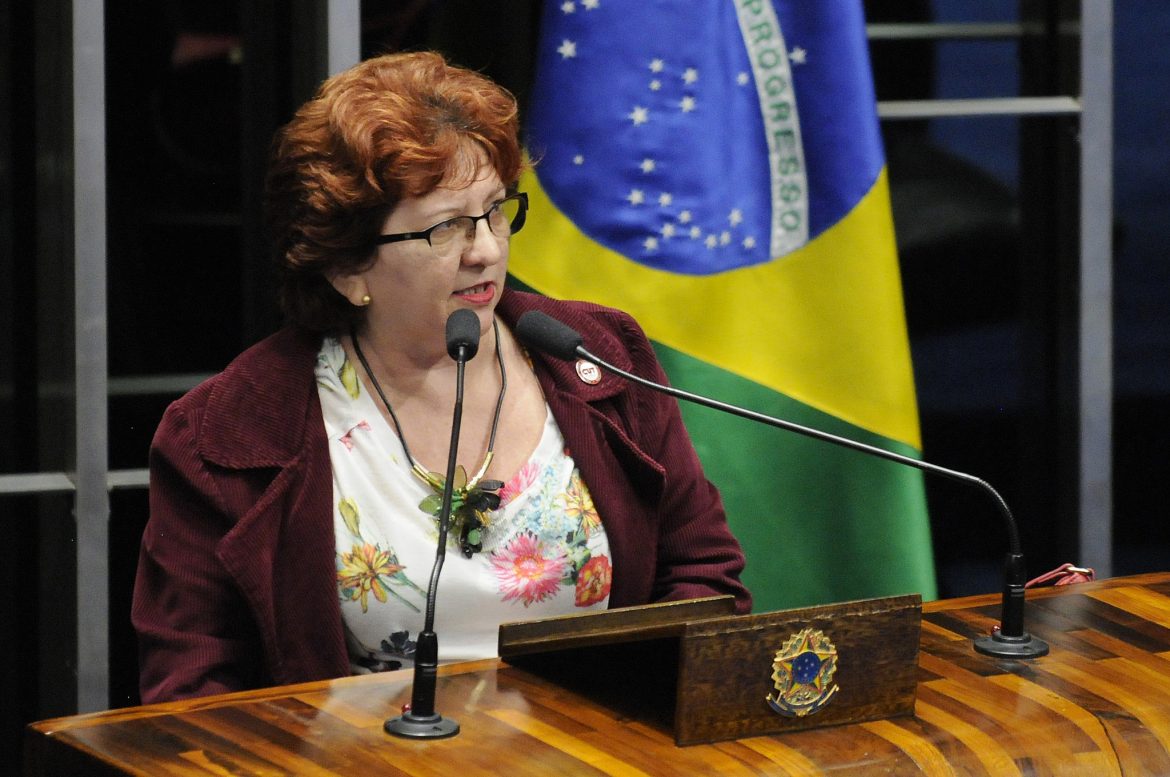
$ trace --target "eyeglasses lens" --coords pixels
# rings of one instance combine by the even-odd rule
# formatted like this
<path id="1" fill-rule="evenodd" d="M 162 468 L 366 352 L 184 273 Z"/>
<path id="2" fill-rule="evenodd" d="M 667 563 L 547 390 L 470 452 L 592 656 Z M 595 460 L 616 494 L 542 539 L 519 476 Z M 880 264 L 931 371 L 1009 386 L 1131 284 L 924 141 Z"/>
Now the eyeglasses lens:
<path id="1" fill-rule="evenodd" d="M 437 253 L 445 257 L 462 253 L 470 243 L 474 242 L 476 225 L 479 219 L 466 216 L 451 219 L 435 227 L 430 233 L 430 244 Z M 518 197 L 510 197 L 499 202 L 487 213 L 482 216 L 491 232 L 497 239 L 507 239 L 512 233 L 514 224 L 519 216 L 522 204 Z"/>

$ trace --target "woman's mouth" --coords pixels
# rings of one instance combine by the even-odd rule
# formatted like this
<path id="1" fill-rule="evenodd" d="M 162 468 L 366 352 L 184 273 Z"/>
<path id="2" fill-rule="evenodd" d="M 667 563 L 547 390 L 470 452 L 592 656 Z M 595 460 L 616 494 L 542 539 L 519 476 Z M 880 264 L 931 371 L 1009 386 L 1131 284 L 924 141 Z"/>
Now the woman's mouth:
<path id="1" fill-rule="evenodd" d="M 477 304 L 481 304 L 489 302 L 494 298 L 494 284 L 490 282 L 485 282 L 453 292 L 455 296 L 464 301 Z"/>

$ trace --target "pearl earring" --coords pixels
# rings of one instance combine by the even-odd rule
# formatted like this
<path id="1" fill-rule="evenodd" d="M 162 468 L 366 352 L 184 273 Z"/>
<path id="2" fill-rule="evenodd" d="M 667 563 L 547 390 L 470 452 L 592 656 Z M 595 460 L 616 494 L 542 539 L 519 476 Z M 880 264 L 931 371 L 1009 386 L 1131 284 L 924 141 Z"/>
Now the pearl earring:
<path id="1" fill-rule="evenodd" d="M 369 294 L 365 294 L 361 299 L 362 305 L 367 307 L 371 302 L 371 298 Z"/>

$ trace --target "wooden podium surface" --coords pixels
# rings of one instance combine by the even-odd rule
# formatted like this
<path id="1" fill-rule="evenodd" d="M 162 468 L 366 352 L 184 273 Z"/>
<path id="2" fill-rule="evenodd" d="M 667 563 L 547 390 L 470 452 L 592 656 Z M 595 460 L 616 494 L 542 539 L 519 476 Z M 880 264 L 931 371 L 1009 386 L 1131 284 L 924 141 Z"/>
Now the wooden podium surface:
<path id="1" fill-rule="evenodd" d="M 389 737 L 381 728 L 410 699 L 411 671 L 292 686 L 49 720 L 31 725 L 26 732 L 26 775 L 531 775 L 535 774 L 782 775 L 958 774 L 966 775 L 1170 775 L 1170 573 L 1159 573 L 1028 592 L 1026 629 L 1051 643 L 1051 655 L 1024 663 L 977 655 L 970 643 L 998 621 L 998 594 L 924 604 L 917 693 L 913 716 L 678 748 L 667 727 L 638 713 L 641 698 L 615 705 L 557 685 L 496 660 L 444 666 L 440 671 L 436 708 L 463 728 L 455 738 L 421 742 Z"/>

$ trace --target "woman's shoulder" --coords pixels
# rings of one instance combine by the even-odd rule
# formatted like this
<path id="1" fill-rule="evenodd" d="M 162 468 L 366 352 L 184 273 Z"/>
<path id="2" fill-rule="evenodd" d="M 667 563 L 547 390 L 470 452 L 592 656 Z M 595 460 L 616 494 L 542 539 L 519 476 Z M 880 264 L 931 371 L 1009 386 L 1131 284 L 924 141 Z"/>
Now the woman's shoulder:
<path id="1" fill-rule="evenodd" d="M 259 386 L 267 389 L 290 375 L 303 376 L 305 368 L 309 369 L 310 379 L 321 339 L 288 327 L 267 336 L 238 354 L 219 372 L 209 376 L 173 403 L 180 406 L 198 406 L 206 403 L 217 390 L 245 390 Z"/>
<path id="2" fill-rule="evenodd" d="M 159 430 L 160 434 L 179 423 L 199 440 L 199 446 L 211 459 L 236 460 L 246 448 L 264 439 L 262 458 L 284 458 L 284 451 L 295 448 L 303 438 L 304 420 L 315 392 L 314 368 L 321 337 L 290 329 L 283 329 L 250 347 L 235 358 L 220 372 L 208 378 L 169 406 Z M 253 446 L 246 458 L 253 459 L 261 452 Z M 270 449 L 274 443 L 282 452 L 278 454 Z"/>

